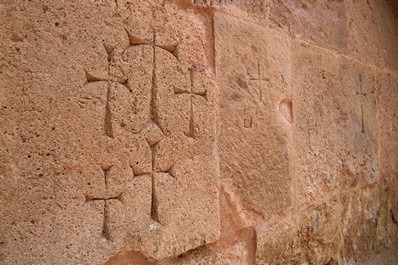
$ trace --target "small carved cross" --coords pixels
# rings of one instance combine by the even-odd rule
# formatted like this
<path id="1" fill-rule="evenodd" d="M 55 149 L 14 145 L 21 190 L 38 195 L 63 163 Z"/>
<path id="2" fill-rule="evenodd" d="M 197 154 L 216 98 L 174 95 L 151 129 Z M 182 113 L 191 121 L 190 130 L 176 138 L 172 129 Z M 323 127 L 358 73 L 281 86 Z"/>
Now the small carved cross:
<path id="1" fill-rule="evenodd" d="M 109 168 L 103 169 L 104 176 L 105 186 L 106 191 L 104 196 L 94 196 L 86 195 L 86 203 L 88 203 L 92 201 L 103 201 L 104 203 L 103 220 L 102 237 L 108 240 L 110 240 L 109 222 L 109 201 L 113 200 L 117 200 L 121 201 L 121 198 L 123 193 L 121 193 L 116 196 L 112 196 L 108 194 L 108 179 L 109 171 L 111 168 L 110 166 Z"/>
<path id="2" fill-rule="evenodd" d="M 263 98 L 262 94 L 261 83 L 266 82 L 268 85 L 270 81 L 269 78 L 263 78 L 261 75 L 260 62 L 258 62 L 257 65 L 257 77 L 250 77 L 250 80 L 255 81 L 257 81 L 258 85 L 259 95 L 260 101 L 263 102 Z"/>
<path id="3" fill-rule="evenodd" d="M 177 51 L 178 45 L 161 45 L 157 44 L 156 39 L 156 31 L 153 32 L 153 37 L 151 42 L 144 41 L 134 36 L 127 30 L 126 31 L 128 37 L 130 46 L 147 45 L 152 46 L 152 56 L 153 60 L 152 77 L 151 89 L 150 110 L 150 114 L 149 121 L 147 125 L 147 131 L 153 130 L 156 128 L 160 130 L 163 138 L 164 134 L 159 122 L 158 113 L 157 79 L 156 72 L 157 67 L 156 54 L 156 48 L 162 49 L 168 52 L 172 55 L 178 60 Z M 151 218 L 156 224 L 160 225 L 160 222 L 158 214 L 158 204 L 156 195 L 155 184 L 155 173 L 167 173 L 171 176 L 171 169 L 165 172 L 159 171 L 155 171 L 155 149 L 157 145 L 161 139 L 157 139 L 156 141 L 150 141 L 146 140 L 151 150 L 152 162 L 152 167 L 151 172 L 136 174 L 133 167 L 133 172 L 135 177 L 138 177 L 146 175 L 150 175 L 152 184 L 151 199 Z"/>
<path id="4" fill-rule="evenodd" d="M 195 64 L 189 69 L 191 85 L 188 91 L 174 86 L 173 88 L 174 90 L 174 94 L 176 95 L 180 95 L 185 94 L 189 95 L 190 101 L 190 115 L 188 131 L 185 133 L 187 137 L 194 138 L 195 138 L 194 117 L 193 103 L 193 99 L 195 96 L 199 96 L 205 98 L 203 99 L 207 100 L 207 91 L 199 92 L 195 92 L 193 88 L 194 78 L 194 72 L 196 68 Z"/>

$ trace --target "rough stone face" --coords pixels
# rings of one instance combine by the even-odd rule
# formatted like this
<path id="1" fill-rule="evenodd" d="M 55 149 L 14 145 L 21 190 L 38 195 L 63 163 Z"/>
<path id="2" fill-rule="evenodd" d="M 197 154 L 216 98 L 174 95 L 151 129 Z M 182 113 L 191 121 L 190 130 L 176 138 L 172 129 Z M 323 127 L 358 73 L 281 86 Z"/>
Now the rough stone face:
<path id="1" fill-rule="evenodd" d="M 309 264 L 337 264 L 341 263 L 341 243 L 342 237 L 341 232 L 341 224 L 342 208 L 339 200 L 334 198 L 324 203 L 310 207 L 299 219 L 299 233 L 298 237 L 299 243 L 304 253 L 306 253 Z"/>
<path id="2" fill-rule="evenodd" d="M 395 264 L 398 259 L 398 69 L 398 6 L 393 0 L 320 0 L 143 0 L 33 1 L 19 0 L 0 2 L 0 209 L 0 264 L 103 264 L 107 265 L 240 264 L 322 264 L 326 265 Z M 384 256 L 389 248 L 395 258 Z"/>
<path id="3" fill-rule="evenodd" d="M 348 33 L 346 26 L 347 21 L 346 17 L 345 4 L 343 1 L 332 1 L 324 0 L 318 1 L 292 0 L 284 0 L 282 1 L 269 1 L 269 14 L 270 26 L 277 29 L 282 29 L 292 35 L 317 45 L 341 52 L 345 53 L 347 45 Z"/>
<path id="4" fill-rule="evenodd" d="M 349 51 L 360 59 L 383 67 L 384 66 L 398 71 L 398 52 L 396 48 L 396 44 L 398 40 L 398 4 L 394 1 L 385 1 L 371 0 L 369 1 L 346 1 L 347 19 L 349 27 Z"/>
<path id="5" fill-rule="evenodd" d="M 386 175 L 393 175 L 398 173 L 398 118 L 397 114 L 398 108 L 398 100 L 397 96 L 398 92 L 398 76 L 387 73 L 379 73 L 377 76 L 376 83 L 378 90 L 378 107 L 377 111 L 378 117 L 378 129 L 380 136 L 380 160 L 382 173 Z"/>
<path id="6" fill-rule="evenodd" d="M 268 224 L 257 228 L 258 241 L 257 264 L 341 264 L 341 243 L 342 237 L 341 233 L 342 209 L 339 199 L 333 198 L 324 203 L 312 206 L 299 213 L 293 217 L 287 217 L 275 220 Z"/>
<path id="7" fill-rule="evenodd" d="M 228 15 L 216 14 L 215 19 L 216 62 L 217 84 L 220 89 L 219 132 L 220 172 L 222 181 L 230 191 L 237 194 L 237 199 L 242 203 L 245 214 L 251 217 L 260 217 L 267 220 L 273 213 L 282 211 L 291 205 L 291 199 L 288 149 L 286 135 L 291 126 L 289 122 L 284 120 L 279 113 L 279 103 L 289 97 L 290 87 L 289 44 L 283 36 L 250 23 L 240 20 Z"/>
<path id="8" fill-rule="evenodd" d="M 295 244 L 295 238 L 297 235 L 297 228 L 293 219 L 287 218 L 278 218 L 278 220 L 266 225 L 257 227 L 258 238 L 257 239 L 258 250 L 256 256 L 257 264 L 280 264 L 285 262 L 288 263 L 300 263 L 304 262 L 304 258 L 301 255 L 301 250 L 298 248 L 294 248 Z"/>
<path id="9" fill-rule="evenodd" d="M 388 201 L 384 204 L 388 204 L 385 215 L 391 215 L 392 220 L 396 223 L 398 223 L 398 140 L 398 118 L 397 113 L 398 109 L 398 79 L 396 75 L 385 73 L 378 73 L 376 81 L 378 90 L 378 126 L 380 138 L 379 149 L 380 147 L 380 165 L 383 178 L 384 198 Z"/>
<path id="10" fill-rule="evenodd" d="M 375 74 L 370 68 L 339 58 L 332 53 L 298 42 L 294 44 L 292 60 L 292 86 L 294 87 L 295 117 L 294 139 L 296 159 L 296 173 L 299 180 L 297 184 L 298 204 L 321 198 L 324 192 L 333 192 L 367 183 L 373 183 L 379 179 L 379 164 L 377 154 L 377 128 Z"/>
<path id="11" fill-rule="evenodd" d="M 366 253 L 368 253 L 382 249 L 388 243 L 387 216 L 386 206 L 381 199 L 380 192 L 380 188 L 377 186 L 372 186 L 361 191 L 349 194 L 347 193 L 342 196 L 342 200 L 344 208 L 343 216 L 344 216 L 343 226 L 344 246 L 344 263 L 348 264 L 352 264 L 364 262 L 364 257 L 366 257 Z"/>
<path id="12" fill-rule="evenodd" d="M 215 94 L 210 72 L 205 68 L 206 60 L 203 49 L 205 33 L 200 20 L 191 13 L 143 1 L 135 3 L 132 11 L 127 3 L 120 2 L 115 4 L 69 3 L 65 5 L 32 3 L 6 4 L 4 13 L 8 15 L 8 23 L 2 31 L 3 63 L 2 78 L 7 86 L 2 88 L 2 141 L 16 151 L 6 149 L 2 188 L 2 204 L 11 206 L 2 210 L 5 227 L 2 237 L 2 263 L 38 263 L 42 260 L 59 260 L 68 263 L 99 264 L 134 243 L 135 250 L 155 259 L 171 257 L 216 240 L 219 236 L 218 174 L 214 140 Z M 14 35 L 23 36 L 16 40 Z"/>

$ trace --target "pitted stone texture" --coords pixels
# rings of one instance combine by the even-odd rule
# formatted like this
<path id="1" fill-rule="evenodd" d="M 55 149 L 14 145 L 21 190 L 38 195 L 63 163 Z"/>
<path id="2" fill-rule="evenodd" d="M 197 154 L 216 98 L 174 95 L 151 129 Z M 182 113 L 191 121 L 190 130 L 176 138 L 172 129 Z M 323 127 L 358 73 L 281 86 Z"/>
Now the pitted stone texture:
<path id="1" fill-rule="evenodd" d="M 215 30 L 217 82 L 220 89 L 220 134 L 219 143 L 221 178 L 228 190 L 235 194 L 242 205 L 244 213 L 249 219 L 258 217 L 266 219 L 274 213 L 283 211 L 291 205 L 291 199 L 288 149 L 286 135 L 289 129 L 279 113 L 279 102 L 290 93 L 289 44 L 283 36 L 251 23 L 226 15 L 215 13 Z"/>
<path id="2" fill-rule="evenodd" d="M 297 248 L 295 244 L 295 239 L 297 235 L 297 226 L 293 219 L 289 218 L 278 218 L 278 220 L 263 226 L 257 226 L 257 233 L 258 237 L 257 241 L 256 264 L 281 264 L 285 263 L 290 264 L 302 264 L 305 260 L 301 248 Z"/>
<path id="3" fill-rule="evenodd" d="M 1 138 L 0 143 L 4 143 L 5 165 L 1 167 L 1 264 L 28 264 L 54 261 L 69 264 L 102 264 L 132 244 L 143 254 L 158 259 L 174 256 L 216 240 L 219 236 L 218 175 L 214 140 L 215 94 L 211 75 L 207 69 L 204 52 L 205 32 L 201 21 L 195 14 L 150 1 L 88 2 L 59 4 L 55 1 L 47 4 L 35 3 L 6 3 L 1 12 L 5 19 L 1 32 L 2 62 L 1 78 L 6 86 L 1 93 Z"/>
<path id="4" fill-rule="evenodd" d="M 341 251 L 342 247 L 342 221 L 342 206 L 340 200 L 336 198 L 331 198 L 326 202 L 316 205 L 310 206 L 304 213 L 299 216 L 298 225 L 299 229 L 298 234 L 298 243 L 307 257 L 307 262 L 310 264 L 342 264 L 342 255 Z"/>
<path id="5" fill-rule="evenodd" d="M 294 140 L 296 161 L 295 174 L 300 181 L 297 182 L 297 198 L 299 206 L 304 203 L 323 198 L 325 193 L 331 193 L 366 183 L 372 183 L 379 180 L 379 164 L 377 154 L 377 138 L 376 91 L 374 79 L 374 73 L 372 69 L 336 56 L 329 52 L 301 43 L 295 43 L 293 50 L 292 69 L 293 73 L 292 84 L 295 88 L 294 92 L 295 108 Z"/>

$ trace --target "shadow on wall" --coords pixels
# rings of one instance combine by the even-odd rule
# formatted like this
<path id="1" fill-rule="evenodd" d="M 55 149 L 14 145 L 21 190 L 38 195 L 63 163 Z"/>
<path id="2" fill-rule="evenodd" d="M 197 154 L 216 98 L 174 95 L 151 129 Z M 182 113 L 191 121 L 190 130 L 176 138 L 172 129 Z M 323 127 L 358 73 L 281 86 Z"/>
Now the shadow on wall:
<path id="1" fill-rule="evenodd" d="M 155 261 L 149 258 L 138 252 L 132 251 L 122 251 L 107 261 L 104 265 L 134 265 L 138 264 L 143 265 L 155 265 L 156 263 Z"/>
<path id="2" fill-rule="evenodd" d="M 398 20 L 398 1 L 394 0 L 387 0 L 386 2 L 389 7 L 391 10 L 393 14 L 395 19 Z"/>

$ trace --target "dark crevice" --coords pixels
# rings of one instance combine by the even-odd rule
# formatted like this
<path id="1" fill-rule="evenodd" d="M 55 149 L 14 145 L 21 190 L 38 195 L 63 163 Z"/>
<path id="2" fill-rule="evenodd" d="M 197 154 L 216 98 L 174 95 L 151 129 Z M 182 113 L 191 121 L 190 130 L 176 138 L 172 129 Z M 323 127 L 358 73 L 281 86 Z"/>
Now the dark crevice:
<path id="1" fill-rule="evenodd" d="M 139 38 L 134 36 L 126 29 L 125 30 L 126 32 L 129 40 L 129 44 L 130 46 L 134 46 L 147 44 L 149 44 L 145 42 L 145 40 Z"/>
<path id="2" fill-rule="evenodd" d="M 112 123 L 112 117 L 111 112 L 110 101 L 111 87 L 110 83 L 108 83 L 107 96 L 107 100 L 105 114 L 104 130 L 106 135 L 112 138 L 114 138 L 113 128 Z"/>
<path id="3" fill-rule="evenodd" d="M 177 60 L 179 59 L 178 56 L 178 44 L 174 44 L 176 45 L 159 45 L 155 46 L 165 50 L 173 55 Z"/>
<path id="4" fill-rule="evenodd" d="M 362 133 L 366 132 L 365 131 L 364 111 L 364 97 L 366 97 L 366 93 L 363 92 L 363 85 L 362 74 L 359 74 L 359 84 L 360 92 L 361 110 L 361 123 Z"/>
<path id="5" fill-rule="evenodd" d="M 102 168 L 104 176 L 105 182 L 105 187 L 107 190 L 108 186 L 108 182 L 109 172 L 112 167 L 111 165 L 110 167 L 104 168 Z"/>
<path id="6" fill-rule="evenodd" d="M 159 217 L 158 214 L 158 204 L 156 195 L 155 182 L 155 177 L 153 173 L 151 174 L 152 182 L 152 188 L 151 205 L 151 218 L 152 220 L 157 222 L 160 223 Z"/>
<path id="7" fill-rule="evenodd" d="M 87 81 L 87 83 L 94 82 L 102 81 L 106 81 L 106 80 L 96 77 L 91 74 L 86 70 L 84 70 L 85 72 L 86 77 Z"/>
<path id="8" fill-rule="evenodd" d="M 102 233 L 102 237 L 108 240 L 110 240 L 110 236 L 108 224 L 109 222 L 109 206 L 107 201 L 105 199 L 104 202 L 104 207 L 103 224 Z"/>
<path id="9" fill-rule="evenodd" d="M 190 117 L 189 121 L 188 132 L 187 131 L 186 136 L 191 138 L 195 138 L 195 130 L 194 123 L 193 106 L 193 100 L 191 95 L 190 102 Z"/>

